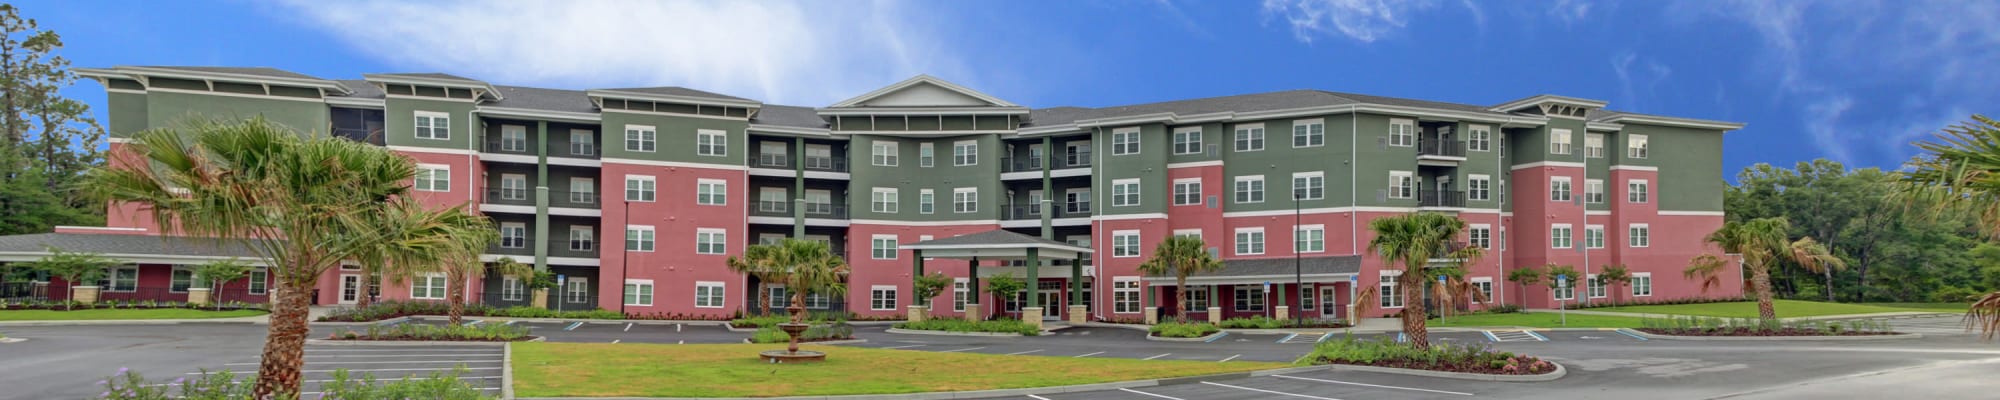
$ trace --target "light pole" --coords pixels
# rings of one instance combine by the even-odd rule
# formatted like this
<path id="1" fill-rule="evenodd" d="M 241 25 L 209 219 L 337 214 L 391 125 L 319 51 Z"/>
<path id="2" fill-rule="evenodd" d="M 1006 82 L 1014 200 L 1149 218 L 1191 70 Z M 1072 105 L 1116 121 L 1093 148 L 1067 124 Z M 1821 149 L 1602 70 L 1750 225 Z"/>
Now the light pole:
<path id="1" fill-rule="evenodd" d="M 1308 307 L 1304 303 L 1303 296 L 1305 289 L 1302 283 L 1302 251 L 1301 240 L 1299 236 L 1302 232 L 1301 225 L 1302 217 L 1301 194 L 1298 188 L 1293 188 L 1292 196 L 1295 210 L 1294 237 L 1295 273 L 1295 288 L 1298 292 L 1296 297 L 1297 309 L 1301 311 L 1293 313 L 1293 320 L 1297 322 L 1303 319 L 1303 310 Z"/>
<path id="2" fill-rule="evenodd" d="M 632 233 L 629 228 L 630 214 L 630 199 L 622 201 L 622 210 L 623 226 L 620 228 L 624 230 L 621 238 Z M 631 255 L 630 249 L 625 248 L 623 242 L 620 245 L 623 252 L 621 258 L 621 277 L 624 279 L 629 279 L 629 259 Z M 624 284 L 619 286 L 621 292 L 620 311 L 622 315 L 629 315 L 626 310 L 626 302 L 622 300 L 623 296 Z M 629 241 L 632 238 L 626 237 L 625 240 Z"/>

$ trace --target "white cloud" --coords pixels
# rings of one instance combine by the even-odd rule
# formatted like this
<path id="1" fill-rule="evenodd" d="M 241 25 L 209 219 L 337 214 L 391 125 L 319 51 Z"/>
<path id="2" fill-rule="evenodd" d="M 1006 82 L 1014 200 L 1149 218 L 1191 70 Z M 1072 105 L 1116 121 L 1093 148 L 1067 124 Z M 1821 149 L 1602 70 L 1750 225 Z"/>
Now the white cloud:
<path id="1" fill-rule="evenodd" d="M 588 87 L 678 85 L 777 103 L 827 104 L 921 73 L 971 80 L 926 21 L 932 21 L 898 3 L 739 1 L 691 2 L 638 2 L 598 0 L 485 2 L 465 0 L 433 2 L 295 0 L 285 4 L 307 22 L 396 68 L 412 71 L 443 71 L 504 84 Z"/>
<path id="2" fill-rule="evenodd" d="M 1852 161 L 1852 154 L 1848 148 L 1847 138 L 1843 134 L 1857 129 L 1842 122 L 1843 117 L 1854 105 L 1854 99 L 1845 95 L 1841 95 L 1810 103 L 1804 107 L 1804 125 L 1807 132 L 1822 151 L 1826 152 L 1828 157 L 1845 163 Z"/>
<path id="3" fill-rule="evenodd" d="M 1549 3 L 1548 14 L 1567 24 L 1573 24 L 1588 19 L 1594 2 L 1585 0 L 1558 0 Z"/>
<path id="4" fill-rule="evenodd" d="M 1620 84 L 1620 92 L 1619 109 L 1638 112 L 1647 112 L 1648 105 L 1657 93 L 1657 87 L 1671 75 L 1672 69 L 1655 59 L 1642 57 L 1635 53 L 1627 51 L 1611 57 L 1610 63 Z"/>
<path id="5" fill-rule="evenodd" d="M 1407 26 L 1414 13 L 1436 7 L 1436 2 L 1414 0 L 1408 1 L 1386 0 L 1264 0 L 1262 8 L 1266 14 L 1282 17 L 1292 28 L 1294 36 L 1300 41 L 1311 43 L 1317 36 L 1329 34 L 1342 36 L 1364 43 L 1372 42 Z"/>

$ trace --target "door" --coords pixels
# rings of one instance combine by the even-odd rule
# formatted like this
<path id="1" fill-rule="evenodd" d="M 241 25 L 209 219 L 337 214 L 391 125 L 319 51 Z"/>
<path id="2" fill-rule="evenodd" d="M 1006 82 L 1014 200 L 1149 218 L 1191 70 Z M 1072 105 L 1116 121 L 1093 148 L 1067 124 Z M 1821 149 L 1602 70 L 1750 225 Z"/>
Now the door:
<path id="1" fill-rule="evenodd" d="M 1320 308 L 1322 311 L 1322 317 L 1326 319 L 1336 319 L 1341 318 L 1345 310 L 1337 304 L 1337 287 L 1330 285 L 1319 287 Z"/>
<path id="2" fill-rule="evenodd" d="M 340 296 L 338 300 L 338 304 L 356 304 L 361 293 L 362 287 L 362 278 L 358 275 L 350 275 L 340 275 Z"/>
<path id="3" fill-rule="evenodd" d="M 1062 293 L 1058 292 L 1044 291 L 1038 292 L 1039 303 L 1044 309 L 1043 313 L 1045 320 L 1057 320 L 1061 318 L 1066 309 L 1062 302 Z"/>

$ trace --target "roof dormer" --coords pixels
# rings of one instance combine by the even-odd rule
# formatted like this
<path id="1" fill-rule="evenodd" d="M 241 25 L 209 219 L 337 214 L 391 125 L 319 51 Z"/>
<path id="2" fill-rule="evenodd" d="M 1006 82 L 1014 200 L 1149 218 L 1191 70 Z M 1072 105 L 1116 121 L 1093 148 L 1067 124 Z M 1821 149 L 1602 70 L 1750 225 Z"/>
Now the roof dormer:
<path id="1" fill-rule="evenodd" d="M 1497 112 L 1519 112 L 1536 115 L 1575 119 L 1584 119 L 1591 110 L 1600 109 L 1606 106 L 1607 102 L 1595 100 L 1544 94 L 1500 104 L 1489 110 Z"/>

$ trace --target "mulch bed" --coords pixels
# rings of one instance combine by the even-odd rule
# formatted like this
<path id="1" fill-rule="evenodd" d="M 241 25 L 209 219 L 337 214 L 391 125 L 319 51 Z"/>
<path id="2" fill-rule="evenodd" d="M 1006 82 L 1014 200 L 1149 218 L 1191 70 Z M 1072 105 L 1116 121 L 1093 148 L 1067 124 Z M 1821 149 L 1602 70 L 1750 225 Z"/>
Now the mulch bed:
<path id="1" fill-rule="evenodd" d="M 1844 330 L 1834 334 L 1819 330 L 1790 328 L 1777 329 L 1729 328 L 1705 329 L 1669 329 L 1639 328 L 1635 330 L 1651 334 L 1681 336 L 1722 336 L 1755 337 L 1810 336 L 1870 336 L 1899 334 L 1895 332 L 1852 331 Z"/>
<path id="2" fill-rule="evenodd" d="M 1493 368 L 1489 365 L 1468 362 L 1452 364 L 1433 364 L 1421 361 L 1401 360 L 1384 360 L 1371 363 L 1359 363 L 1344 361 L 1339 361 L 1322 358 L 1314 364 L 1338 364 L 1434 371 L 1496 375 L 1540 375 L 1555 372 L 1555 366 L 1551 363 L 1538 368 L 1531 373 L 1528 368 L 1518 368 L 1511 371 L 1504 368 Z M 1529 357 L 1517 357 L 1516 360 L 1530 360 L 1519 362 L 1524 366 L 1543 361 Z"/>

